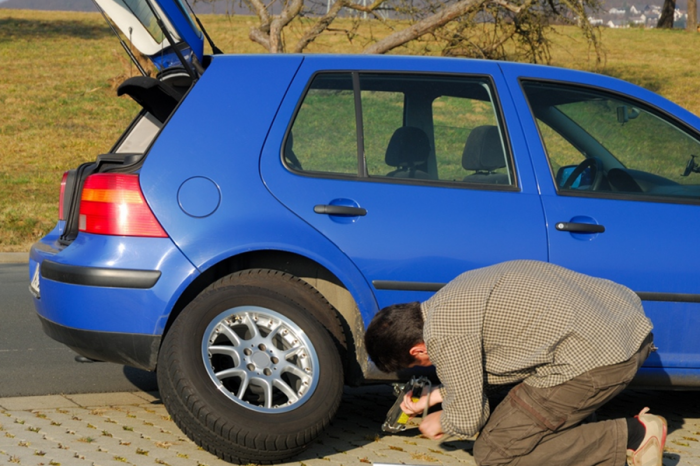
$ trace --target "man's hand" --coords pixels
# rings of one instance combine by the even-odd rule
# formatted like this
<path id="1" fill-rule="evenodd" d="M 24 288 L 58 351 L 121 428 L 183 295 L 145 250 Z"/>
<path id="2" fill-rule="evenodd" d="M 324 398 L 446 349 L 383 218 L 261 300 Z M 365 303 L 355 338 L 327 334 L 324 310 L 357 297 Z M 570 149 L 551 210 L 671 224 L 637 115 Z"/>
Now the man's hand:
<path id="1" fill-rule="evenodd" d="M 401 406 L 402 411 L 412 417 L 416 415 L 423 414 L 425 408 L 428 402 L 427 394 L 425 388 L 424 388 L 422 393 L 418 401 L 413 401 L 414 396 L 412 392 L 407 393 L 402 401 Z"/>
<path id="2" fill-rule="evenodd" d="M 428 390 L 425 386 L 419 399 L 420 400 L 414 402 L 412 399 L 414 393 L 410 392 L 405 395 L 401 407 L 402 411 L 411 416 L 419 415 L 423 414 L 426 406 L 429 402 L 429 406 L 433 406 L 443 401 L 442 396 L 438 388 L 440 387 L 433 387 L 428 396 Z"/>
<path id="3" fill-rule="evenodd" d="M 422 434 L 428 438 L 433 440 L 437 440 L 444 436 L 441 425 L 440 418 L 442 411 L 436 411 L 423 418 L 423 420 L 420 425 L 419 428 Z"/>

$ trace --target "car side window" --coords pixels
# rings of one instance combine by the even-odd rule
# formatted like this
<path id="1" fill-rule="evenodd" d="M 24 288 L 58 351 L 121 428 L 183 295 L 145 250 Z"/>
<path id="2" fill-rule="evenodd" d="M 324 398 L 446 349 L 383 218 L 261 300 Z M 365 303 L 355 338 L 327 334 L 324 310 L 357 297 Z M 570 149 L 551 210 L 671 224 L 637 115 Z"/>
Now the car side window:
<path id="1" fill-rule="evenodd" d="M 404 104 L 405 96 L 403 92 L 396 92 L 380 90 L 361 90 L 364 151 L 368 176 L 382 176 L 392 169 L 386 165 L 386 154 L 388 142 L 396 129 L 403 126 L 404 114 Z"/>
<path id="2" fill-rule="evenodd" d="M 476 77 L 380 73 L 327 73 L 316 75 L 308 89 L 289 132 L 283 150 L 284 160 L 289 168 L 309 172 L 322 172 L 381 180 L 390 179 L 423 183 L 448 182 L 472 186 L 481 184 L 510 186 L 515 184 L 511 159 L 497 109 L 492 86 L 488 78 Z"/>
<path id="3" fill-rule="evenodd" d="M 298 170 L 344 174 L 357 174 L 357 134 L 355 120 L 355 109 L 352 79 L 350 73 L 319 75 L 313 80 L 297 113 L 292 132 L 288 135 L 284 150 L 284 159 L 290 167 Z"/>
<path id="4" fill-rule="evenodd" d="M 524 81 L 523 87 L 537 122 L 557 188 L 562 193 L 590 192 L 604 194 L 618 194 L 669 199 L 685 198 L 698 199 L 700 194 L 700 167 L 696 162 L 696 156 L 700 155 L 700 142 L 695 134 L 648 105 L 611 93 L 561 84 Z"/>
<path id="5" fill-rule="evenodd" d="M 491 101 L 475 98 L 444 95 L 433 100 L 432 108 L 434 127 L 435 149 L 440 179 L 478 183 L 483 182 L 497 184 L 511 184 L 510 173 L 503 140 L 498 128 L 497 114 Z"/>

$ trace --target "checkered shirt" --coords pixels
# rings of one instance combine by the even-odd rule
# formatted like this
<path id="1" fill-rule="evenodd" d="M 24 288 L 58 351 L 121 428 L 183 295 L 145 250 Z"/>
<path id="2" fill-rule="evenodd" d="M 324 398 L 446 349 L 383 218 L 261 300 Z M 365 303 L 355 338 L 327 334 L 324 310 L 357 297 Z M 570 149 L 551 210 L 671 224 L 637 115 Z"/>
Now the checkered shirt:
<path id="1" fill-rule="evenodd" d="M 424 334 L 428 354 L 442 383 L 443 409 L 441 423 L 444 433 L 470 437 L 478 432 L 488 419 L 490 410 L 485 391 L 489 386 L 510 384 L 522 381 L 531 386 L 543 388 L 561 384 L 589 370 L 625 361 L 635 353 L 652 328 L 637 295 L 626 287 L 607 280 L 586 276 L 546 262 L 528 261 L 512 261 L 463 273 L 421 305 L 425 321 Z"/>

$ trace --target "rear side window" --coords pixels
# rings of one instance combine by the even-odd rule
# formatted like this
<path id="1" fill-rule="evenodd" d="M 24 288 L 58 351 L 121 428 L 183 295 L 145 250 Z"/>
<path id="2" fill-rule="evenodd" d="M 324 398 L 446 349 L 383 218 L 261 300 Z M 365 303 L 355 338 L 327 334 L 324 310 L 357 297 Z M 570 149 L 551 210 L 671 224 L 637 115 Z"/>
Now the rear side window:
<path id="1" fill-rule="evenodd" d="M 355 110 L 352 80 L 349 74 L 345 75 L 323 75 L 316 78 L 307 93 L 297 115 L 292 133 L 288 136 L 284 153 L 286 161 L 292 168 L 314 172 L 324 172 L 344 174 L 357 174 L 357 135 L 355 121 Z"/>
<path id="2" fill-rule="evenodd" d="M 300 106 L 284 146 L 283 158 L 289 168 L 306 173 L 356 177 L 382 180 L 397 179 L 424 183 L 445 182 L 475 185 L 484 184 L 509 186 L 514 185 L 513 168 L 496 105 L 492 85 L 487 78 L 479 77 L 360 73 L 320 73 L 313 79 Z"/>
<path id="3" fill-rule="evenodd" d="M 501 180 L 508 176 L 507 160 L 505 156 L 505 145 L 498 129 L 498 124 L 494 107 L 489 100 L 449 96 L 440 96 L 433 101 L 432 106 L 436 157 L 439 164 L 440 179 L 469 181 L 479 171 L 490 171 L 496 174 L 501 174 Z M 478 157 L 482 154 L 477 146 L 476 138 L 480 133 L 487 134 L 492 133 L 494 147 L 490 149 L 495 155 L 493 165 L 486 167 L 479 167 L 480 161 Z M 466 144 L 472 134 L 472 142 L 469 148 Z"/>

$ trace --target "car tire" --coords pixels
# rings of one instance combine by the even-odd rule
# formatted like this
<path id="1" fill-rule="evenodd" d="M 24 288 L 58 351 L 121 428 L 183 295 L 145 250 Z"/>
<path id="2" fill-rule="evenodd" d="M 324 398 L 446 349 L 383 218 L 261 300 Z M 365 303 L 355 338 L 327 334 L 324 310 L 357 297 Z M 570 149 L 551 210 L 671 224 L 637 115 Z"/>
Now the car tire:
<path id="1" fill-rule="evenodd" d="M 337 346 L 328 330 L 313 316 L 334 311 L 328 302 L 312 287 L 297 277 L 273 270 L 255 269 L 229 275 L 209 286 L 180 313 L 165 336 L 159 355 L 157 373 L 161 398 L 172 418 L 182 431 L 201 447 L 228 462 L 266 464 L 283 461 L 303 451 L 328 425 L 338 409 L 343 389 L 343 369 Z"/>

